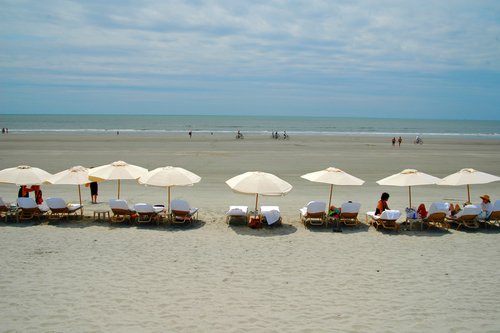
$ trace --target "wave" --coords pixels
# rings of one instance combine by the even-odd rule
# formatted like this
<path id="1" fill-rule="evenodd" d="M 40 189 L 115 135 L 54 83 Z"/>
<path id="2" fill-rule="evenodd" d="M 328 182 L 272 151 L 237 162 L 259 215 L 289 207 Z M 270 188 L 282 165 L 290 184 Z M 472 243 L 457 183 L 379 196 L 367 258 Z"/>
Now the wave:
<path id="1" fill-rule="evenodd" d="M 288 130 L 287 133 L 291 136 L 383 136 L 387 137 L 398 136 L 413 136 L 444 137 L 473 137 L 496 138 L 500 138 L 500 133 L 467 133 L 445 132 L 405 132 L 401 131 L 395 132 L 391 132 L 371 130 L 367 131 L 322 131 L 300 130 Z M 118 132 L 122 133 L 141 134 L 186 134 L 187 130 L 159 129 L 145 129 L 117 128 L 101 129 L 97 128 L 77 129 L 45 129 L 41 128 L 25 129 L 11 129 L 8 133 L 71 133 L 75 134 L 110 133 L 114 133 Z M 210 134 L 234 134 L 237 130 L 229 129 L 219 129 L 215 130 L 197 129 L 189 129 L 195 133 Z M 243 130 L 243 134 L 262 135 L 271 135 L 273 131 L 263 130 Z"/>

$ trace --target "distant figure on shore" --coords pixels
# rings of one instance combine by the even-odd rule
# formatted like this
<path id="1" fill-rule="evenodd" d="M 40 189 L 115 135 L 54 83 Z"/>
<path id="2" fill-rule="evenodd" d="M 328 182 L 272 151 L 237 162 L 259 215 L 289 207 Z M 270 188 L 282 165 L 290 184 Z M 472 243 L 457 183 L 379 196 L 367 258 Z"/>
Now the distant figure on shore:
<path id="1" fill-rule="evenodd" d="M 239 129 L 237 132 L 236 139 L 243 139 L 243 135 L 240 131 Z"/>
<path id="2" fill-rule="evenodd" d="M 402 141 L 402 137 L 400 136 L 399 135 L 398 142 L 399 148 L 401 145 Z"/>
<path id="3" fill-rule="evenodd" d="M 285 129 L 283 136 L 284 134 L 284 139 L 288 139 L 289 137 L 287 133 L 286 134 L 286 130 Z"/>
<path id="4" fill-rule="evenodd" d="M 417 135 L 414 142 L 416 144 L 423 144 L 423 140 L 418 136 L 420 135 Z"/>
<path id="5" fill-rule="evenodd" d="M 192 131 L 189 131 L 188 133 L 190 138 L 192 138 Z"/>
<path id="6" fill-rule="evenodd" d="M 2 134 L 5 134 L 6 133 L 6 129 L 4 128 L 2 128 Z"/>
<path id="7" fill-rule="evenodd" d="M 119 131 L 117 131 L 116 134 L 119 135 Z"/>
<path id="8" fill-rule="evenodd" d="M 392 139 L 392 146 L 395 146 L 396 140 L 396 139 L 394 136 Z"/>

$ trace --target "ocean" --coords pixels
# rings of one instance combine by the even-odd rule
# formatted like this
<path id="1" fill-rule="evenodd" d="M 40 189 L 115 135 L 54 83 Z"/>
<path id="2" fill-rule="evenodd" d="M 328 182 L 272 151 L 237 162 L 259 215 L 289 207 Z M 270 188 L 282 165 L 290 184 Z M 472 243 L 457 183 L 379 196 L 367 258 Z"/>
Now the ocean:
<path id="1" fill-rule="evenodd" d="M 285 130 L 290 136 L 313 135 L 336 136 L 340 135 L 365 136 L 414 136 L 419 135 L 423 137 L 462 137 L 492 139 L 500 139 L 500 121 L 444 120 L 400 119 L 322 117 L 290 116 L 212 116 L 206 115 L 200 116 L 160 115 L 0 115 L 0 126 L 9 129 L 9 133 L 49 133 L 53 132 L 92 133 L 120 132 L 160 134 L 165 133 L 185 133 L 189 131 L 208 133 L 236 133 L 238 130 L 245 134 L 254 134 L 271 135 L 275 130 L 282 134 Z"/>

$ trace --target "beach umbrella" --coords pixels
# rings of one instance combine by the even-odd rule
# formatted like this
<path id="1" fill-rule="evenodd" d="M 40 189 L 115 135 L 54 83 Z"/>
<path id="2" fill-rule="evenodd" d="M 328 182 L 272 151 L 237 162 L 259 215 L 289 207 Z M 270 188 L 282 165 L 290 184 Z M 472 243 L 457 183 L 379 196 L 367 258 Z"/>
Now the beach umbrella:
<path id="1" fill-rule="evenodd" d="M 118 193 L 117 198 L 120 199 L 120 181 L 126 179 L 137 179 L 148 172 L 148 170 L 139 166 L 129 164 L 123 161 L 115 161 L 113 163 L 93 168 L 89 170 L 89 178 L 91 181 L 114 180 L 118 180 Z"/>
<path id="2" fill-rule="evenodd" d="M 310 181 L 315 182 L 330 184 L 330 192 L 328 208 L 331 206 L 332 195 L 333 189 L 333 185 L 350 185 L 356 186 L 363 185 L 364 181 L 343 171 L 343 170 L 333 167 L 329 167 L 326 169 L 302 175 L 301 177 Z"/>
<path id="3" fill-rule="evenodd" d="M 414 169 L 406 169 L 398 173 L 382 179 L 377 181 L 378 185 L 401 186 L 408 186 L 409 200 L 409 207 L 411 207 L 411 186 L 426 185 L 435 184 L 441 180 L 436 177 L 427 174 Z"/>
<path id="4" fill-rule="evenodd" d="M 170 191 L 171 187 L 176 186 L 189 186 L 199 182 L 202 179 L 199 176 L 187 170 L 180 167 L 166 166 L 164 167 L 157 168 L 141 176 L 138 180 L 140 184 L 163 187 L 166 187 L 168 192 L 168 213 L 170 210 Z"/>
<path id="5" fill-rule="evenodd" d="M 443 178 L 437 185 L 447 185 L 454 186 L 467 185 L 468 201 L 470 203 L 470 184 L 484 184 L 499 181 L 500 177 L 486 173 L 470 168 L 464 168 L 457 172 L 448 176 Z"/>
<path id="6" fill-rule="evenodd" d="M 284 195 L 291 191 L 292 187 L 289 183 L 274 175 L 269 173 L 257 171 L 250 172 L 247 172 L 234 177 L 226 181 L 226 184 L 235 192 L 247 194 L 255 194 L 256 199 L 255 204 L 255 212 L 257 212 L 259 194 L 269 196 L 277 196 Z"/>
<path id="7" fill-rule="evenodd" d="M 38 168 L 25 165 L 20 165 L 20 166 L 4 169 L 0 171 L 0 183 L 7 183 L 19 185 L 41 185 L 48 178 L 52 175 L 46 171 Z"/>
<path id="8" fill-rule="evenodd" d="M 82 205 L 81 189 L 81 185 L 89 183 L 89 169 L 82 166 L 75 166 L 57 173 L 48 178 L 46 182 L 51 184 L 66 185 L 78 185 L 78 190 L 80 205 Z M 83 216 L 83 212 L 81 209 L 82 214 Z"/>

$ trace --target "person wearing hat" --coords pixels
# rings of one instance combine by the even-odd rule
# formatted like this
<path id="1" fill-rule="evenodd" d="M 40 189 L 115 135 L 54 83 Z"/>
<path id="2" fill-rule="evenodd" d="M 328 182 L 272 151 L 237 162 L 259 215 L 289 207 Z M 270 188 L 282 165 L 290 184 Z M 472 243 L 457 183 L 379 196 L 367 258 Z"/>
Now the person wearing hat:
<path id="1" fill-rule="evenodd" d="M 480 203 L 481 209 L 482 210 L 481 213 L 479 215 L 479 219 L 483 220 L 487 220 L 493 210 L 493 205 L 491 202 L 489 195 L 485 194 L 485 195 L 479 197 L 482 199 L 481 205 Z"/>

